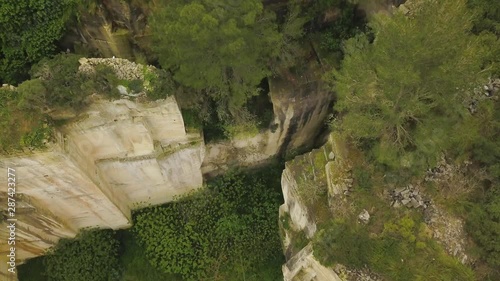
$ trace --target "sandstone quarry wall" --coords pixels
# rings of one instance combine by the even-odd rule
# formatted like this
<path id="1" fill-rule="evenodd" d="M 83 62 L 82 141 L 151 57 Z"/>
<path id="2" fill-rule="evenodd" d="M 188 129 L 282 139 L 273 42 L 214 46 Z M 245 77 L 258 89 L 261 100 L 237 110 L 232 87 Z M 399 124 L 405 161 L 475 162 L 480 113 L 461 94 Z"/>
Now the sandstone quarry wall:
<path id="1" fill-rule="evenodd" d="M 0 159 L 0 170 L 5 171 L 9 168 L 15 169 L 17 181 L 16 192 L 16 256 L 18 264 L 23 260 L 41 255 L 61 238 L 75 236 L 81 228 L 94 227 L 118 229 L 130 226 L 132 209 L 151 204 L 165 203 L 182 194 L 202 186 L 203 179 L 200 167 L 204 156 L 204 145 L 200 134 L 187 134 L 184 127 L 182 116 L 174 98 L 160 101 L 140 104 L 124 99 L 113 101 L 97 100 L 84 112 L 56 132 L 56 141 L 48 150 L 16 155 L 4 156 Z M 0 248 L 2 280 L 6 280 L 6 259 L 10 246 L 4 243 L 8 239 L 7 222 L 4 218 L 0 231 Z M 0 190 L 1 207 L 5 214 L 7 204 L 7 188 Z M 7 173 L 3 171 L 0 175 L 0 182 L 7 183 Z"/>
<path id="2" fill-rule="evenodd" d="M 256 166 L 286 151 L 313 146 L 329 112 L 332 96 L 323 86 L 315 72 L 311 70 L 310 75 L 288 79 L 272 78 L 270 85 L 270 95 L 273 105 L 274 119 L 267 129 L 254 136 L 233 139 L 229 141 L 205 144 L 201 133 L 187 133 L 179 107 L 173 97 L 153 102 L 135 102 L 128 99 L 110 101 L 94 96 L 89 106 L 82 112 L 53 112 L 60 119 L 66 119 L 65 123 L 54 132 L 55 138 L 45 150 L 0 156 L 0 169 L 5 171 L 9 168 L 15 169 L 17 178 L 16 197 L 16 261 L 18 265 L 24 260 L 41 255 L 62 238 L 73 238 L 81 228 L 94 227 L 118 229 L 129 227 L 131 223 L 131 210 L 145 206 L 169 202 L 178 196 L 202 186 L 204 175 L 220 174 L 232 166 Z M 7 256 L 10 246 L 5 243 L 9 234 L 5 215 L 7 204 L 7 188 L 0 189 L 0 207 L 4 214 L 0 231 L 0 279 L 5 280 L 16 280 L 15 275 L 7 273 Z M 124 73 L 117 73 L 121 79 L 140 79 L 141 77 L 129 77 L 133 71 L 140 74 L 141 67 L 121 59 L 80 59 L 81 68 L 101 63 L 109 64 L 115 69 L 130 69 Z M 0 182 L 7 183 L 7 173 L 1 172 Z"/>

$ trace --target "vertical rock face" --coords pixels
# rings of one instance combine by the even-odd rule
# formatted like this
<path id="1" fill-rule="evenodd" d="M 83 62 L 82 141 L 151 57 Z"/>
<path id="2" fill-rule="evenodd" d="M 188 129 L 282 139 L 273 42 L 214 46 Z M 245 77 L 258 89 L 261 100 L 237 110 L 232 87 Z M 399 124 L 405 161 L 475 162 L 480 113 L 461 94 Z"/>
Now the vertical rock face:
<path id="1" fill-rule="evenodd" d="M 90 2 L 86 4 L 87 8 L 82 8 L 80 12 L 79 19 L 80 24 L 70 32 L 63 41 L 63 45 L 69 47 L 75 45 L 82 45 L 90 51 L 96 51 L 105 57 L 111 57 L 113 56 L 130 59 L 135 57 L 134 49 L 140 48 L 143 52 L 147 53 L 149 46 L 149 40 L 147 24 L 147 19 L 154 4 L 152 1 L 132 1 L 106 0 L 97 4 Z"/>
<path id="2" fill-rule="evenodd" d="M 286 214 L 290 215 L 291 227 L 294 231 L 304 231 L 307 238 L 311 238 L 316 231 L 316 223 L 312 214 L 306 205 L 306 203 L 299 193 L 299 187 L 293 171 L 287 166 L 283 172 L 281 181 L 284 200 L 284 204 L 280 208 L 280 214 Z"/>
<path id="3" fill-rule="evenodd" d="M 272 81 L 270 94 L 274 109 L 275 118 L 268 129 L 252 137 L 237 138 L 224 142 L 205 144 L 200 133 L 186 133 L 181 112 L 174 98 L 153 102 L 135 102 L 125 99 L 108 101 L 96 98 L 85 111 L 77 115 L 60 113 L 61 119 L 72 118 L 55 131 L 55 141 L 47 150 L 0 157 L 0 169 L 5 171 L 9 168 L 16 169 L 16 263 L 42 254 L 61 239 L 74 237 L 81 228 L 94 227 L 118 229 L 131 226 L 131 210 L 148 205 L 164 203 L 203 185 L 203 174 L 218 174 L 233 166 L 254 166 L 284 152 L 313 146 L 329 112 L 332 96 L 323 86 L 312 70 L 310 76 L 289 78 L 285 81 L 277 78 Z M 312 236 L 316 228 L 308 209 L 299 203 L 294 204 L 295 191 L 293 170 L 283 175 L 287 204 L 280 212 L 291 212 L 298 230 L 305 230 L 308 238 Z M 82 68 L 101 63 L 111 64 L 121 79 L 141 79 L 140 75 L 130 78 L 131 72 L 142 70 L 138 65 L 123 67 L 127 60 L 115 59 L 81 59 Z M 7 272 L 7 256 L 11 247 L 2 242 L 0 246 L 0 277 L 4 280 L 16 277 Z M 7 188 L 0 190 L 1 211 L 6 214 L 7 202 Z M 0 227 L 0 240 L 7 241 L 9 234 L 5 218 Z M 0 182 L 7 183 L 7 174 L 3 171 L 0 175 Z"/>
<path id="4" fill-rule="evenodd" d="M 171 200 L 176 196 L 202 186 L 201 164 L 204 157 L 204 147 L 200 134 L 186 134 L 181 114 L 174 98 L 169 98 L 165 100 L 144 104 L 136 103 L 126 100 L 107 101 L 97 100 L 83 113 L 56 132 L 57 142 L 45 151 L 22 155 L 13 155 L 0 158 L 0 169 L 14 168 L 16 172 L 16 254 L 17 262 L 40 255 L 48 248 L 52 246 L 62 237 L 74 237 L 80 228 L 95 227 L 118 229 L 130 226 L 131 209 L 145 205 L 164 203 Z M 5 259 L 10 247 L 2 242 L 0 249 L 2 272 L 6 272 L 6 263 Z M 0 239 L 6 242 L 9 235 L 6 226 L 7 222 L 3 219 L 0 231 Z M 2 210 L 6 212 L 7 202 L 6 188 L 0 192 Z M 3 171 L 0 175 L 0 182 L 7 183 L 7 173 Z"/>
<path id="5" fill-rule="evenodd" d="M 326 119 L 332 108 L 333 94 L 329 91 L 321 80 L 321 72 L 318 65 L 315 63 L 310 66 L 308 71 L 302 75 L 289 76 L 285 78 L 275 78 L 270 80 L 270 94 L 273 105 L 273 109 L 275 116 L 274 125 L 278 127 L 273 133 L 273 140 L 278 140 L 270 142 L 279 144 L 279 152 L 292 151 L 313 147 L 325 124 Z"/>
<path id="6" fill-rule="evenodd" d="M 312 245 L 310 243 L 305 247 L 286 263 L 283 267 L 283 273 L 285 281 L 343 281 L 331 268 L 327 268 L 322 265 L 314 258 L 313 253 Z"/>
<path id="7" fill-rule="evenodd" d="M 314 257 L 311 243 L 306 245 L 302 243 L 309 241 L 316 232 L 316 225 L 329 219 L 332 215 L 332 210 L 330 205 L 331 199 L 338 194 L 339 190 L 343 191 L 344 185 L 343 181 L 337 182 L 341 178 L 347 164 L 345 160 L 346 154 L 341 141 L 330 135 L 327 143 L 321 147 L 310 152 L 296 157 L 287 163 L 282 175 L 282 187 L 284 199 L 284 203 L 280 208 L 280 226 L 282 234 L 284 250 L 287 261 L 282 268 L 285 281 L 308 281 L 312 280 L 323 281 L 341 280 L 332 269 L 321 265 Z"/>
<path id="8" fill-rule="evenodd" d="M 322 129 L 325 125 L 325 121 L 332 108 L 333 94 L 325 88 L 324 84 L 320 79 L 320 72 L 315 70 L 318 66 L 314 62 L 310 71 L 303 75 L 290 75 L 285 78 L 270 78 L 270 97 L 273 105 L 274 119 L 270 124 L 269 128 L 252 137 L 235 138 L 224 142 L 210 143 L 206 145 L 206 157 L 203 163 L 203 174 L 217 174 L 222 172 L 233 166 L 249 166 L 259 164 L 274 156 L 283 155 L 287 152 L 311 148 L 317 144 L 318 136 L 322 133 Z"/>

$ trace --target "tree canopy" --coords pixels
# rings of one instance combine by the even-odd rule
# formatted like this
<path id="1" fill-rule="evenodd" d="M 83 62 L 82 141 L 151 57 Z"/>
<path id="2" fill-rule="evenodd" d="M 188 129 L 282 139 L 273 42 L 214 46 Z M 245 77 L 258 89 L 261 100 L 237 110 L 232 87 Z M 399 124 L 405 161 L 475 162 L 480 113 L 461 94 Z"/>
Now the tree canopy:
<path id="1" fill-rule="evenodd" d="M 269 65 L 269 60 L 278 54 L 281 37 L 275 19 L 274 13 L 264 10 L 262 2 L 258 0 L 241 1 L 227 0 L 203 0 L 201 1 L 171 1 L 153 15 L 150 22 L 155 43 L 152 48 L 157 52 L 162 68 L 173 70 L 175 80 L 183 85 L 202 92 L 206 96 L 211 98 L 217 103 L 219 116 L 223 116 L 229 112 L 235 115 L 238 109 L 244 105 L 248 98 L 256 94 L 257 87 L 261 80 L 270 74 Z"/>
<path id="2" fill-rule="evenodd" d="M 359 35 L 346 42 L 344 49 L 346 55 L 341 70 L 332 72 L 329 77 L 334 81 L 338 99 L 335 109 L 341 113 L 340 128 L 354 139 L 369 145 L 378 162 L 394 167 L 428 166 L 436 162 L 441 152 L 453 147 L 464 140 L 454 133 L 461 128 L 464 120 L 470 116 L 467 106 L 474 89 L 487 81 L 488 71 L 483 70 L 486 50 L 481 43 L 481 39 L 471 33 L 473 15 L 467 8 L 464 0 L 448 1 L 422 1 L 422 5 L 413 5 L 408 16 L 399 11 L 392 15 L 376 14 L 371 25 L 376 39 L 370 43 L 366 35 Z"/>
<path id="3" fill-rule="evenodd" d="M 55 42 L 62 37 L 67 22 L 74 14 L 77 0 L 5 0 L 0 3 L 0 41 L 0 79 L 7 83 L 16 84 L 27 78 L 30 65 L 39 61 L 43 58 L 53 55 L 56 48 Z"/>

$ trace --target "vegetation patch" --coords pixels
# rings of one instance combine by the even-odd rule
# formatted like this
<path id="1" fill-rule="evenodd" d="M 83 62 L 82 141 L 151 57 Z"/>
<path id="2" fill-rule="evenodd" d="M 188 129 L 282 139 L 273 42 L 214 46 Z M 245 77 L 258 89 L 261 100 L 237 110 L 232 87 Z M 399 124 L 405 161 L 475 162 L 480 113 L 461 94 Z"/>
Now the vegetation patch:
<path id="1" fill-rule="evenodd" d="M 224 280 L 271 280 L 278 279 L 281 273 L 278 267 L 268 267 L 283 262 L 277 220 L 277 209 L 281 201 L 276 179 L 268 178 L 262 174 L 246 175 L 230 173 L 208 184 L 207 189 L 193 193 L 167 205 L 152 207 L 140 210 L 135 213 L 133 231 L 144 248 L 147 256 L 153 266 L 162 272 L 181 275 L 184 280 L 200 280 L 206 278 L 214 278 Z"/>
<path id="2" fill-rule="evenodd" d="M 90 230 L 81 232 L 75 239 L 63 239 L 53 248 L 49 252 L 44 258 L 45 273 L 50 281 L 86 281 L 119 280 L 120 276 L 118 254 L 119 244 L 111 230 Z"/>
<path id="3" fill-rule="evenodd" d="M 463 265 L 457 260 L 447 255 L 445 251 L 427 235 L 425 224 L 417 222 L 409 216 L 404 217 L 386 222 L 382 233 L 370 233 L 369 228 L 356 222 L 334 221 L 318 232 L 314 240 L 314 254 L 323 264 L 330 265 L 337 263 L 361 270 L 365 265 L 389 280 L 418 280 L 422 278 L 429 280 L 475 280 L 474 275 L 471 269 Z"/>

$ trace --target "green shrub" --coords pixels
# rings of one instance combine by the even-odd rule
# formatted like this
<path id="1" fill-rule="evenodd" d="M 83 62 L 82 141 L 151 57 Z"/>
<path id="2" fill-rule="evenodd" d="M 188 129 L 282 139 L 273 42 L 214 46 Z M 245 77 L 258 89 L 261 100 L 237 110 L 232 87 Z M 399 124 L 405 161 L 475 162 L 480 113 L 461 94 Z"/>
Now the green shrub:
<path id="1" fill-rule="evenodd" d="M 141 92 L 142 91 L 144 87 L 143 88 L 143 83 L 142 81 L 138 79 L 134 79 L 128 83 L 128 87 L 132 92 L 137 93 Z"/>
<path id="2" fill-rule="evenodd" d="M 121 281 L 151 281 L 156 280 L 160 281 L 164 280 L 173 281 L 181 281 L 180 277 L 163 273 L 152 266 L 146 256 L 144 249 L 139 245 L 137 240 L 129 230 L 121 230 L 117 232 L 117 236 L 120 242 L 120 255 L 119 260 L 123 269 Z"/>
<path id="3" fill-rule="evenodd" d="M 182 115 L 185 127 L 189 130 L 189 129 L 200 130 L 202 129 L 202 123 L 197 114 L 192 110 L 188 110 L 181 110 Z"/>
<path id="4" fill-rule="evenodd" d="M 328 52 L 338 52 L 342 50 L 343 41 L 355 36 L 356 34 L 364 31 L 366 22 L 361 21 L 355 17 L 356 6 L 352 4 L 344 2 L 340 7 L 340 15 L 326 30 L 321 33 L 322 40 L 321 41 L 320 47 L 324 50 Z"/>
<path id="5" fill-rule="evenodd" d="M 322 264 L 331 265 L 338 263 L 357 268 L 362 268 L 364 265 L 369 263 L 369 254 L 371 250 L 370 248 L 372 245 L 369 240 L 368 233 L 361 227 L 355 225 L 351 226 L 340 221 L 333 222 L 324 229 L 320 230 L 315 236 L 313 243 L 314 249 L 314 254 Z"/>
<path id="6" fill-rule="evenodd" d="M 166 205 L 153 207 L 140 210 L 134 214 L 134 232 L 143 246 L 152 265 L 166 273 L 180 274 L 185 280 L 197 280 L 217 276 L 223 280 L 256 280 L 249 276 L 258 276 L 259 268 L 267 268 L 266 263 L 281 259 L 281 250 L 279 234 L 277 226 L 277 215 L 276 208 L 280 205 L 279 194 L 263 181 L 246 176 L 230 173 L 208 185 L 207 189 L 196 192 L 175 202 Z M 280 271 L 278 266 L 275 270 Z"/>
<path id="7" fill-rule="evenodd" d="M 0 2 L 0 37 L 0 80 L 13 84 L 16 84 L 27 78 L 28 71 L 31 65 L 41 60 L 42 58 L 52 56 L 56 50 L 56 46 L 55 42 L 62 37 L 66 25 L 76 13 L 76 4 L 77 0 L 4 0 Z"/>
<path id="8" fill-rule="evenodd" d="M 205 103 L 211 100 L 215 101 L 219 117 L 225 121 L 239 116 L 235 112 L 246 104 L 248 99 L 256 94 L 256 89 L 262 79 L 271 74 L 269 62 L 276 58 L 281 48 L 282 36 L 278 31 L 275 15 L 273 11 L 265 9 L 260 0 L 247 0 L 244 5 L 233 5 L 232 0 L 215 0 L 213 1 L 172 1 L 167 5 L 163 5 L 156 9 L 149 20 L 153 42 L 152 49 L 157 53 L 159 62 L 163 68 L 171 71 L 176 82 L 195 91 L 199 97 L 195 99 Z"/>
<path id="9" fill-rule="evenodd" d="M 476 203 L 472 203 L 468 212 L 466 222 L 466 228 L 468 232 L 479 246 L 482 253 L 482 257 L 493 267 L 497 267 L 500 266 L 500 240 L 498 239 L 500 236 L 500 189 L 498 185 L 490 188 L 490 190 Z"/>
<path id="10" fill-rule="evenodd" d="M 7 153 L 14 149 L 19 149 L 23 147 L 40 148 L 44 147 L 44 140 L 49 137 L 50 129 L 46 123 L 40 107 L 35 104 L 35 102 L 31 103 L 26 100 L 24 94 L 25 87 L 20 87 L 21 92 L 17 90 L 0 89 L 0 129 L 3 133 L 0 139 L 0 149 Z"/>
<path id="11" fill-rule="evenodd" d="M 145 82 L 148 86 L 147 96 L 152 100 L 164 99 L 167 97 L 176 93 L 178 88 L 173 79 L 171 74 L 167 70 L 158 69 L 154 71 L 151 71 L 145 68 L 144 73 L 144 78 Z"/>
<path id="12" fill-rule="evenodd" d="M 95 67 L 95 72 L 91 73 L 78 73 L 76 79 L 81 79 L 81 83 L 80 87 L 81 91 L 81 95 L 85 97 L 89 95 L 94 93 L 98 93 L 103 95 L 111 99 L 116 99 L 121 98 L 117 87 L 120 83 L 120 81 L 116 75 L 112 67 L 102 64 Z M 131 84 L 131 81 L 126 81 Z"/>
<path id="13" fill-rule="evenodd" d="M 35 78 L 40 78 L 46 90 L 46 94 L 44 97 L 43 104 L 49 107 L 60 106 L 68 106 L 74 108 L 81 108 L 84 104 L 85 99 L 88 95 L 90 91 L 84 92 L 81 86 L 85 79 L 85 75 L 78 72 L 79 62 L 79 56 L 73 55 L 64 55 L 56 55 L 53 59 L 44 59 L 32 69 L 32 76 Z"/>
<path id="14" fill-rule="evenodd" d="M 474 275 L 471 269 L 463 265 L 457 260 L 450 256 L 434 241 L 424 231 L 424 226 L 419 224 L 410 217 L 405 217 L 389 221 L 385 224 L 383 233 L 375 235 L 368 232 L 368 226 L 355 223 L 348 223 L 341 221 L 337 221 L 330 224 L 318 231 L 313 240 L 314 254 L 324 265 L 332 265 L 337 262 L 349 267 L 361 269 L 366 266 L 388 280 L 398 281 L 417 280 L 474 280 Z"/>
<path id="15" fill-rule="evenodd" d="M 75 239 L 63 239 L 49 252 L 45 258 L 44 263 L 46 267 L 46 271 L 49 281 L 108 281 L 119 280 L 120 274 L 118 259 L 117 257 L 119 244 L 111 230 L 89 230 L 81 232 Z"/>
<path id="16" fill-rule="evenodd" d="M 43 263 L 44 257 L 38 257 L 36 258 L 30 259 L 24 264 L 18 266 L 18 277 L 19 281 L 48 281 L 45 271 L 45 268 Z"/>
<path id="17" fill-rule="evenodd" d="M 353 171 L 354 180 L 356 181 L 356 184 L 359 188 L 364 189 L 371 189 L 373 185 L 371 177 L 373 175 L 367 169 L 367 167 L 355 167 Z"/>

